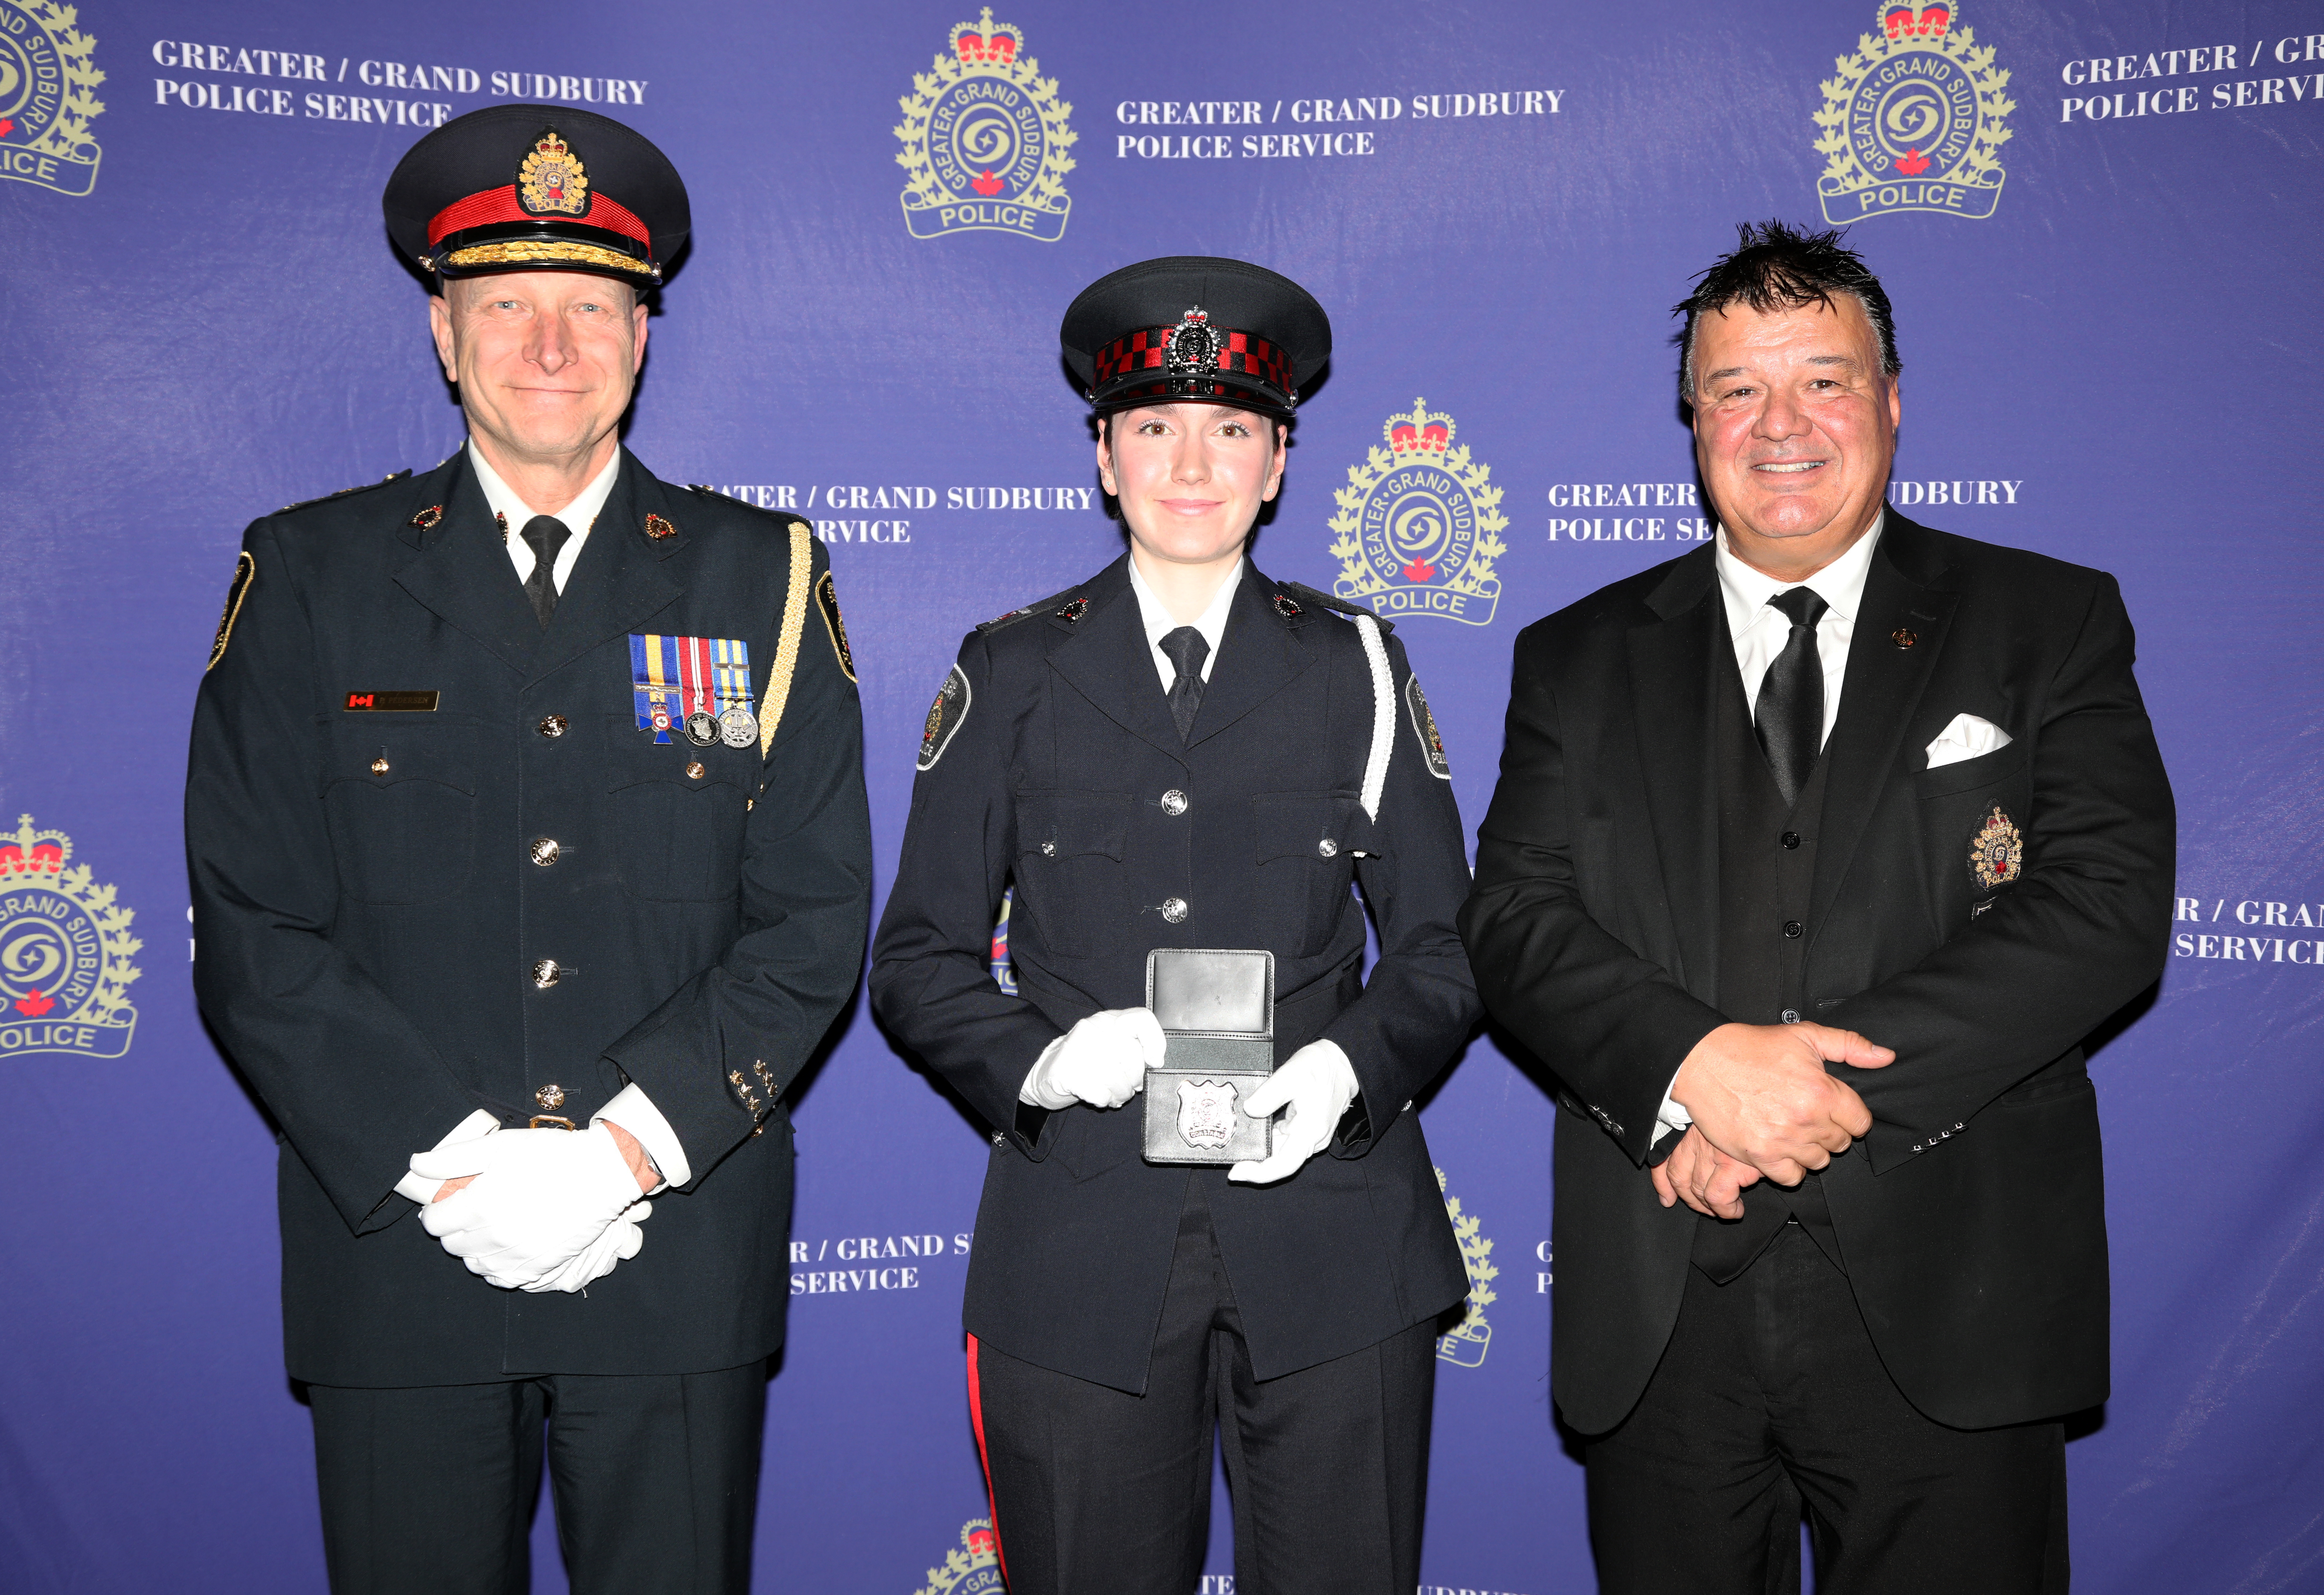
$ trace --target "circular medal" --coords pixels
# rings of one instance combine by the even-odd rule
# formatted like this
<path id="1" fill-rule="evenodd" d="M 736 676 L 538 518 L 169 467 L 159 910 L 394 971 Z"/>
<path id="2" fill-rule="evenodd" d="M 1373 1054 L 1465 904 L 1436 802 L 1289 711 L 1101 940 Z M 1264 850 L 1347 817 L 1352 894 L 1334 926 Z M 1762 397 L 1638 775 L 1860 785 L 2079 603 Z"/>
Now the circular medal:
<path id="1" fill-rule="evenodd" d="M 706 747 L 715 744 L 719 739 L 718 724 L 709 713 L 698 710 L 688 715 L 684 722 L 683 730 L 687 741 L 696 747 Z"/>
<path id="2" fill-rule="evenodd" d="M 759 739 L 760 728 L 756 715 L 748 707 L 735 706 L 724 711 L 718 721 L 720 739 L 728 746 L 739 749 L 751 747 Z"/>

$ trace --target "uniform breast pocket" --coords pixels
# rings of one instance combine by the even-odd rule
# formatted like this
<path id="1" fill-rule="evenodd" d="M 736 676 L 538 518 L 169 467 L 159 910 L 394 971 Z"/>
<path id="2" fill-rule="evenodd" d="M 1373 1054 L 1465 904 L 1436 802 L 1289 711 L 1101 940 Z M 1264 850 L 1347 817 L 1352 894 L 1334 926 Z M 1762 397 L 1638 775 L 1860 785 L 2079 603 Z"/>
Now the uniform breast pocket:
<path id="1" fill-rule="evenodd" d="M 475 853 L 477 726 L 472 722 L 426 715 L 351 714 L 327 717 L 325 727 L 327 752 L 321 795 L 343 890 L 359 902 L 411 906 L 452 898 L 465 891 L 472 876 Z"/>
<path id="2" fill-rule="evenodd" d="M 1119 948 L 1134 938 L 1137 917 L 1122 862 L 1134 798 L 1127 793 L 1063 789 L 1032 789 L 1015 795 L 1018 848 L 1014 874 L 1021 911 L 1028 911 L 1049 948 L 1063 953 Z"/>
<path id="3" fill-rule="evenodd" d="M 694 747 L 676 733 L 669 743 L 656 743 L 651 731 L 639 729 L 633 715 L 607 716 L 604 725 L 607 752 L 607 841 L 628 893 L 650 900 L 698 902 L 731 899 L 739 891 L 748 804 L 761 770 L 755 742 L 747 749 Z"/>
<path id="4" fill-rule="evenodd" d="M 1252 798 L 1259 901 L 1281 905 L 1289 916 L 1294 956 L 1312 956 L 1323 951 L 1351 909 L 1354 853 L 1379 851 L 1370 823 L 1354 793 L 1264 793 Z"/>

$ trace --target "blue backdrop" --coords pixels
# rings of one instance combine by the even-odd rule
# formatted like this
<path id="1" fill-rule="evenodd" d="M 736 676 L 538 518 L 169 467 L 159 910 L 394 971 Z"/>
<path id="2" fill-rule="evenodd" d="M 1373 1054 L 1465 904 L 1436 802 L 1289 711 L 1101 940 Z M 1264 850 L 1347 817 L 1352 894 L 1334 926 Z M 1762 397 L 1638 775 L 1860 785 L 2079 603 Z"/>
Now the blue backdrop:
<path id="1" fill-rule="evenodd" d="M 1703 537 L 1666 311 L 1744 218 L 1845 219 L 1897 304 L 1905 422 L 1891 499 L 1927 522 L 2114 570 L 2144 634 L 2141 673 L 2181 803 L 2180 932 L 2160 994 L 2095 1059 L 2111 1166 L 2116 1397 L 2071 1446 L 2076 1561 L 2084 1590 L 2257 1592 L 2324 1587 L 2324 1091 L 2316 1075 L 2324 1001 L 2324 635 L 2313 417 L 2324 17 L 2312 4 L 1969 0 L 1952 12 L 1820 0 L 1774 6 L 1184 3 L 1159 10 L 1010 0 L 988 23 L 955 4 L 318 7 L 263 0 L 0 0 L 0 318 L 10 369 L 0 451 L 0 1103 L 11 1200 L 0 1229 L 0 1586 L 11 1590 L 309 1590 L 322 1581 L 307 1418 L 281 1370 L 271 1136 L 192 1010 L 178 803 L 189 708 L 244 523 L 275 506 L 444 458 L 463 431 L 426 339 L 423 293 L 383 239 L 377 194 L 398 155 L 438 120 L 512 97 L 587 106 L 629 120 L 671 153 L 693 191 L 695 245 L 664 296 L 629 442 L 657 472 L 807 513 L 828 542 L 862 668 L 881 891 L 895 860 L 922 712 L 965 627 L 1083 577 L 1118 552 L 1054 334 L 1070 294 L 1115 265 L 1164 253 L 1242 254 L 1309 284 L 1335 318 L 1335 364 L 1302 417 L 1286 491 L 1258 546 L 1268 572 L 1365 596 L 1396 614 L 1435 709 L 1472 826 L 1492 784 L 1511 639 L 1524 622 Z M 964 1406 L 957 1310 L 983 1156 L 979 1133 L 857 1013 L 797 1105 L 801 1149 L 789 1348 L 771 1390 L 757 1587 L 904 1595 L 995 1588 Z M 1470 1323 L 1442 1345 L 1425 1589 L 1542 1595 L 1591 1588 L 1580 1480 L 1546 1403 L 1550 1106 L 1538 1085 L 1480 1040 L 1425 1108 L 1477 1279 Z M 1419 472 L 1445 508 L 1434 542 L 1385 512 Z M 1228 1590 L 1222 1523 L 1205 1589 Z"/>

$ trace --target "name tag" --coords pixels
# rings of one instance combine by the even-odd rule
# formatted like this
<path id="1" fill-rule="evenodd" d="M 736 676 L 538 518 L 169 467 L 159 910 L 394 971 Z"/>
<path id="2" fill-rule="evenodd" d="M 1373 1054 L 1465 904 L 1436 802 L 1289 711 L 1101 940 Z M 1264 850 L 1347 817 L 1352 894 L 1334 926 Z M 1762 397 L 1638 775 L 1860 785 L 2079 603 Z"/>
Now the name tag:
<path id="1" fill-rule="evenodd" d="M 370 690 L 347 692 L 345 696 L 344 710 L 351 712 L 412 713 L 435 712 L 438 707 L 439 692 L 436 690 Z"/>

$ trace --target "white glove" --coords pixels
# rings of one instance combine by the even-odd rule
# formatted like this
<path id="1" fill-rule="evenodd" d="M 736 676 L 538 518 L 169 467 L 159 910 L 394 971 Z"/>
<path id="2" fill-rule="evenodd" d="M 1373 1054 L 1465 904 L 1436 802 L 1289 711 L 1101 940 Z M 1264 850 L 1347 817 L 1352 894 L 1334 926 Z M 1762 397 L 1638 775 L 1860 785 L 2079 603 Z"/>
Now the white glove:
<path id="1" fill-rule="evenodd" d="M 1287 1104 L 1291 1111 L 1274 1128 L 1271 1154 L 1263 1160 L 1246 1160 L 1234 1164 L 1228 1172 L 1230 1181 L 1263 1185 L 1286 1178 L 1327 1145 L 1360 1087 L 1349 1059 L 1337 1043 L 1320 1039 L 1301 1048 L 1277 1068 L 1266 1083 L 1244 1095 L 1240 1111 L 1254 1118 L 1265 1118 Z"/>
<path id="2" fill-rule="evenodd" d="M 1082 1102 L 1102 1109 L 1118 1108 L 1143 1091 L 1145 1069 L 1162 1064 L 1167 1042 L 1160 1024 L 1150 1010 L 1141 1007 L 1097 1012 L 1087 1017 L 1045 1048 L 1020 1088 L 1020 1102 L 1055 1111 Z"/>
<path id="3" fill-rule="evenodd" d="M 473 1182 L 449 1197 L 423 1206 L 420 1221 L 450 1254 L 462 1258 L 471 1271 L 504 1288 L 530 1286 L 557 1274 L 598 1240 L 614 1218 L 640 1199 L 639 1186 L 609 1129 L 600 1123 L 580 1132 L 552 1129 L 507 1129 L 411 1157 L 412 1173 L 439 1182 L 473 1175 Z"/>
<path id="4" fill-rule="evenodd" d="M 634 1258 L 641 1248 L 642 1235 L 638 1226 L 652 1213 L 652 1203 L 641 1200 L 614 1218 L 595 1240 L 561 1269 L 521 1287 L 530 1294 L 556 1290 L 569 1294 L 584 1290 L 586 1286 L 612 1272 L 618 1262 Z"/>

